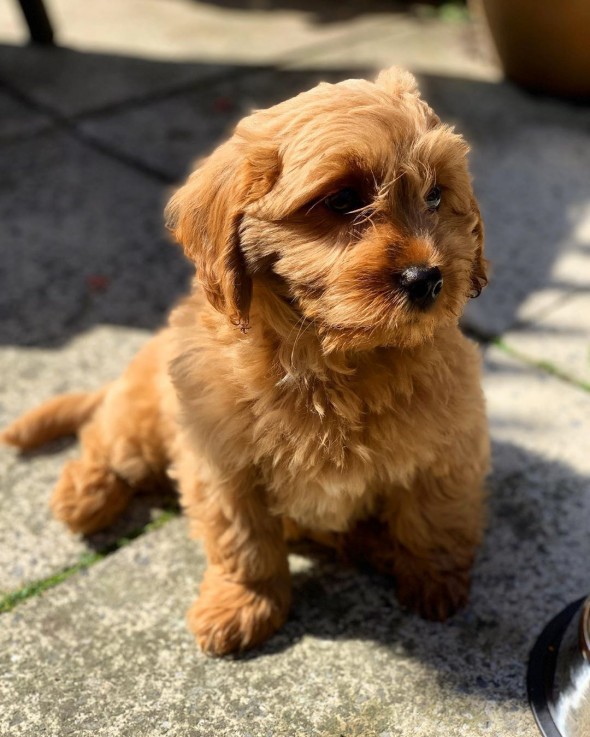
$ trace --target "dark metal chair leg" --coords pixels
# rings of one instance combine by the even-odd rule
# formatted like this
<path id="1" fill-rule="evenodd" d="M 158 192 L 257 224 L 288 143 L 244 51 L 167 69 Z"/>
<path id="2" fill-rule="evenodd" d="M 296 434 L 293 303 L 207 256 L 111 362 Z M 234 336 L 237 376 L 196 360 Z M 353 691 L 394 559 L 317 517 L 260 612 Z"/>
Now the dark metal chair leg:
<path id="1" fill-rule="evenodd" d="M 54 35 L 52 26 L 44 4 L 43 0 L 19 0 L 20 5 L 30 32 L 31 41 L 36 44 L 49 45 L 53 44 Z"/>

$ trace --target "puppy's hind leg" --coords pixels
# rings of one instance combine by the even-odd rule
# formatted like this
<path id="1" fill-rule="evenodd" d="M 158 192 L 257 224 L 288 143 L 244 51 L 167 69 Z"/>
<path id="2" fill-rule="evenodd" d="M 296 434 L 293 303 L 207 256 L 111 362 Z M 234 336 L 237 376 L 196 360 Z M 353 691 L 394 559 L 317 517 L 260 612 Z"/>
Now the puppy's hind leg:
<path id="1" fill-rule="evenodd" d="M 135 492 L 156 485 L 167 484 L 166 472 L 169 462 L 169 448 L 175 436 L 174 407 L 175 396 L 171 384 L 166 382 L 165 333 L 161 333 L 149 342 L 134 359 L 121 378 L 111 384 L 102 404 L 80 433 L 83 457 L 66 465 L 53 494 L 51 505 L 55 516 L 66 523 L 72 531 L 90 534 L 108 526 L 124 511 Z"/>
<path id="2" fill-rule="evenodd" d="M 108 461 L 109 449 L 103 437 L 102 429 L 99 422 L 95 421 L 85 427 L 81 434 L 83 449 L 81 458 L 67 463 L 53 492 L 50 504 L 54 516 L 68 526 L 73 533 L 91 534 L 107 527 L 115 521 L 126 508 L 133 494 L 132 487 L 115 472 Z"/>

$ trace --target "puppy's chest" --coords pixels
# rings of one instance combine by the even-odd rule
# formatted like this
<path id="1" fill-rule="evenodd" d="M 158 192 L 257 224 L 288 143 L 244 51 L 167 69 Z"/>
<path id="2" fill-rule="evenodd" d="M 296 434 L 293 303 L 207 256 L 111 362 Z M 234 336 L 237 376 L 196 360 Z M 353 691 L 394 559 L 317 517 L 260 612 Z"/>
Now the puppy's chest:
<path id="1" fill-rule="evenodd" d="M 256 416 L 252 431 L 257 464 L 262 471 L 276 511 L 290 516 L 308 526 L 321 529 L 345 529 L 353 519 L 371 512 L 381 491 L 386 487 L 407 483 L 414 472 L 417 459 L 410 429 L 411 419 L 407 400 L 392 393 L 390 387 L 383 387 L 383 392 L 391 399 L 377 407 L 358 385 L 347 386 L 343 383 L 306 386 L 295 382 L 287 382 L 278 386 L 255 411 Z"/>

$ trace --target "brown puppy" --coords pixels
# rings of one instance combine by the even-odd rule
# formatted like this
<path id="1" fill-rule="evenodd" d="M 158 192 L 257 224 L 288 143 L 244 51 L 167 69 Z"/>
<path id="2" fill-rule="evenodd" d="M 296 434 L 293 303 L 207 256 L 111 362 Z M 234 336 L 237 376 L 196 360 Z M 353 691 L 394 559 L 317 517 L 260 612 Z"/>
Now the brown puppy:
<path id="1" fill-rule="evenodd" d="M 232 137 L 201 164 L 167 206 L 169 225 L 198 269 L 192 295 L 172 313 L 169 327 L 152 340 L 117 381 L 95 394 L 58 397 L 12 424 L 2 439 L 24 449 L 81 426 L 82 458 L 67 465 L 52 497 L 53 512 L 75 531 L 89 533 L 109 524 L 124 508 L 134 490 L 169 473 L 175 477 L 194 531 L 204 537 L 209 563 L 199 597 L 189 612 L 189 624 L 203 650 L 219 655 L 260 644 L 285 622 L 291 600 L 284 530 L 324 538 L 353 554 L 363 556 L 396 577 L 399 600 L 429 618 L 444 619 L 467 601 L 470 570 L 483 529 L 483 479 L 488 467 L 489 447 L 477 348 L 462 335 L 457 324 L 464 304 L 486 284 L 482 226 L 466 165 L 467 145 L 420 99 L 412 75 L 393 69 L 382 73 L 374 84 L 360 79 L 319 87 L 241 121 Z"/>

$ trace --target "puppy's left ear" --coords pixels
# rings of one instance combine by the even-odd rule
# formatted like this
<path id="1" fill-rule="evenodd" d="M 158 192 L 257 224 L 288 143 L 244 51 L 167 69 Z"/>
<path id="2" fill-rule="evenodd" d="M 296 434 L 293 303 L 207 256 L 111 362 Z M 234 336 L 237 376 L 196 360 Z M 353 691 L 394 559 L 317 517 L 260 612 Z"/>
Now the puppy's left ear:
<path id="1" fill-rule="evenodd" d="M 472 200 L 472 211 L 475 221 L 472 232 L 476 247 L 474 260 L 472 265 L 471 280 L 471 288 L 470 297 L 477 298 L 488 283 L 488 262 L 484 256 L 484 241 L 485 239 L 483 222 L 478 204 L 474 197 Z"/>
<path id="2" fill-rule="evenodd" d="M 248 329 L 252 284 L 240 245 L 240 227 L 247 205 L 262 196 L 271 185 L 267 174 L 258 170 L 267 162 L 244 142 L 234 137 L 214 151 L 196 170 L 170 200 L 165 212 L 167 226 L 182 245 L 186 254 L 196 265 L 198 279 L 209 301 L 218 311 L 223 313 L 244 332 Z"/>

